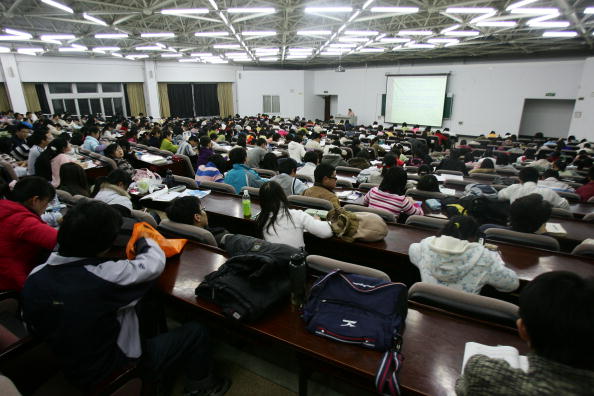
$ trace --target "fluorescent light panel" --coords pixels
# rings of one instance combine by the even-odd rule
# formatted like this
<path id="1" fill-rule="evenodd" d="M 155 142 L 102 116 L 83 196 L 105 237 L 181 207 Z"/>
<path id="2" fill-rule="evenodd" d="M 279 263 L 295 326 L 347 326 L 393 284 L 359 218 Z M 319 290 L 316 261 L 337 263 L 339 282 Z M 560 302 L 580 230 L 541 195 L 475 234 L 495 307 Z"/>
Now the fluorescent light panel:
<path id="1" fill-rule="evenodd" d="M 183 59 L 179 59 L 178 62 L 183 63 L 195 63 L 200 62 L 200 59 L 196 58 L 187 58 Z"/>
<path id="2" fill-rule="evenodd" d="M 444 35 L 448 36 L 457 37 L 466 37 L 477 36 L 481 33 L 478 31 L 459 31 L 453 30 L 455 31 L 449 31 L 444 33 Z"/>
<path id="3" fill-rule="evenodd" d="M 588 7 L 584 10 L 584 14 L 594 14 L 594 7 Z"/>
<path id="4" fill-rule="evenodd" d="M 146 51 L 144 50 L 152 51 L 162 51 L 163 49 L 163 47 L 155 45 L 153 46 L 139 46 L 135 47 L 135 51 L 136 50 Z"/>
<path id="5" fill-rule="evenodd" d="M 542 21 L 532 22 L 528 21 L 527 25 L 534 28 L 562 28 L 567 27 L 571 24 L 567 21 Z"/>
<path id="6" fill-rule="evenodd" d="M 350 12 L 354 9 L 351 7 L 306 7 L 303 12 L 310 13 L 345 13 Z"/>
<path id="7" fill-rule="evenodd" d="M 140 37 L 146 38 L 165 37 L 175 37 L 175 34 L 171 32 L 160 32 L 156 33 L 141 33 Z"/>
<path id="8" fill-rule="evenodd" d="M 531 4 L 539 0 L 523 0 L 518 2 L 517 2 L 510 5 L 506 8 L 506 11 L 510 11 L 516 8 L 519 8 L 529 4 Z"/>
<path id="9" fill-rule="evenodd" d="M 407 7 L 387 6 L 383 7 L 380 6 L 376 7 L 372 7 L 369 12 L 376 13 L 416 13 L 420 10 L 419 9 L 418 7 Z"/>
<path id="10" fill-rule="evenodd" d="M 60 52 L 85 52 L 88 50 L 86 49 L 85 49 L 77 47 L 61 47 L 57 49 Z"/>
<path id="11" fill-rule="evenodd" d="M 179 53 L 164 53 L 166 54 L 161 54 L 161 57 L 164 58 L 179 58 L 183 56 L 183 54 Z"/>
<path id="12" fill-rule="evenodd" d="M 45 35 L 40 35 L 41 40 L 45 41 L 52 40 L 72 40 L 76 38 L 74 35 L 70 34 L 49 34 Z"/>
<path id="13" fill-rule="evenodd" d="M 83 18 L 89 21 L 105 26 L 109 25 L 104 21 L 98 18 L 93 16 L 86 13 L 83 13 Z"/>
<path id="14" fill-rule="evenodd" d="M 223 31 L 215 31 L 211 32 L 197 32 L 193 34 L 197 37 L 221 37 L 228 36 L 229 34 L 229 32 Z"/>
<path id="15" fill-rule="evenodd" d="M 231 8 L 227 9 L 228 14 L 229 13 L 274 13 L 277 11 L 273 8 L 269 7 L 257 7 L 251 8 L 241 7 L 237 7 L 235 8 Z"/>
<path id="16" fill-rule="evenodd" d="M 427 40 L 427 43 L 434 44 L 442 44 L 459 43 L 459 41 L 458 39 L 440 38 L 433 38 Z"/>
<path id="17" fill-rule="evenodd" d="M 401 30 L 397 33 L 400 35 L 404 35 L 421 36 L 426 36 L 431 35 L 434 33 L 432 31 L 428 30 Z"/>
<path id="18" fill-rule="evenodd" d="M 167 15 L 199 14 L 205 14 L 209 12 L 209 10 L 205 8 L 183 8 L 179 9 L 163 9 L 159 12 L 162 14 Z"/>
<path id="19" fill-rule="evenodd" d="M 120 47 L 112 46 L 107 46 L 103 47 L 97 47 L 93 48 L 94 52 L 95 50 L 102 51 L 119 51 L 120 49 Z"/>
<path id="20" fill-rule="evenodd" d="M 483 27 L 513 27 L 517 26 L 517 22 L 513 21 L 481 21 L 477 23 L 476 22 L 476 26 Z"/>
<path id="21" fill-rule="evenodd" d="M 212 53 L 208 52 L 194 52 L 190 54 L 190 56 L 195 57 L 212 57 L 213 55 Z"/>
<path id="22" fill-rule="evenodd" d="M 238 44 L 217 44 L 213 45 L 213 48 L 218 49 L 233 49 L 240 48 L 242 47 Z"/>
<path id="23" fill-rule="evenodd" d="M 307 35 L 305 36 L 313 35 L 311 36 L 320 35 L 328 35 L 332 34 L 332 31 L 328 30 L 313 30 L 305 31 L 307 30 L 297 31 L 297 35 Z"/>
<path id="24" fill-rule="evenodd" d="M 61 3 L 57 2 L 53 0 L 40 0 L 43 1 L 41 2 L 56 8 L 57 8 L 69 13 L 73 14 L 74 12 L 75 11 L 71 8 Z"/>
<path id="25" fill-rule="evenodd" d="M 6 47 L 0 47 L 0 53 L 9 53 L 11 51 L 10 48 Z"/>
<path id="26" fill-rule="evenodd" d="M 276 31 L 244 31 L 240 33 L 243 36 L 273 36 L 277 34 Z"/>
<path id="27" fill-rule="evenodd" d="M 94 37 L 98 39 L 114 39 L 127 38 L 128 36 L 128 34 L 124 33 L 99 33 L 94 35 Z"/>
<path id="28" fill-rule="evenodd" d="M 345 35 L 362 36 L 375 36 L 380 33 L 376 31 L 362 30 L 345 30 L 344 33 Z"/>
<path id="29" fill-rule="evenodd" d="M 365 42 L 369 41 L 369 38 L 359 37 L 341 37 L 337 40 L 340 42 Z"/>
<path id="30" fill-rule="evenodd" d="M 511 10 L 510 9 L 510 13 L 515 14 L 531 14 L 542 15 L 559 13 L 559 10 L 556 8 L 515 8 Z"/>
<path id="31" fill-rule="evenodd" d="M 362 53 L 381 53 L 385 51 L 385 49 L 383 48 L 362 48 L 357 52 Z"/>
<path id="32" fill-rule="evenodd" d="M 577 32 L 573 31 L 549 31 L 543 33 L 542 37 L 554 38 L 558 37 L 559 38 L 564 38 L 575 37 L 578 35 Z"/>
<path id="33" fill-rule="evenodd" d="M 449 7 L 446 9 L 446 13 L 461 14 L 473 14 L 494 13 L 495 9 L 488 7 Z"/>
<path id="34" fill-rule="evenodd" d="M 32 35 L 29 33 L 22 31 L 21 31 L 14 29 L 9 28 L 5 28 L 4 31 L 9 34 L 19 36 L 25 37 L 28 39 L 32 38 Z"/>

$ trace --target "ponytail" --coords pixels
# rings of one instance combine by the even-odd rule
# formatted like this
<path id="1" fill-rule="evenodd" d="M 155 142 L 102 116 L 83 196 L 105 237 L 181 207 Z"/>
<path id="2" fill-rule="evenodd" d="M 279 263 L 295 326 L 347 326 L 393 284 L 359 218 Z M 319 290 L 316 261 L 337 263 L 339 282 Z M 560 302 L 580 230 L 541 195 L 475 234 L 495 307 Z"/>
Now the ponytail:
<path id="1" fill-rule="evenodd" d="M 450 236 L 462 240 L 466 240 L 471 242 L 476 240 L 478 236 L 478 224 L 474 218 L 470 216 L 455 216 L 445 225 L 439 233 L 438 236 Z"/>

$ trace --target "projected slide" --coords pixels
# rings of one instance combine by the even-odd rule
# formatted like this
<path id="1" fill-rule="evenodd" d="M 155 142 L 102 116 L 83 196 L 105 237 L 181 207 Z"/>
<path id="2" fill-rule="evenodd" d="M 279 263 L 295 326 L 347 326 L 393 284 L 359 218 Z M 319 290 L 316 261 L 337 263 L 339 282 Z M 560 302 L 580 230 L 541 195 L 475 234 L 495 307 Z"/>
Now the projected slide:
<path id="1" fill-rule="evenodd" d="M 400 123 L 405 122 L 409 124 L 416 124 L 430 126 L 441 126 L 446 92 L 447 79 L 448 75 L 404 75 L 402 76 L 387 76 L 387 83 L 386 108 L 385 121 L 391 123 Z"/>

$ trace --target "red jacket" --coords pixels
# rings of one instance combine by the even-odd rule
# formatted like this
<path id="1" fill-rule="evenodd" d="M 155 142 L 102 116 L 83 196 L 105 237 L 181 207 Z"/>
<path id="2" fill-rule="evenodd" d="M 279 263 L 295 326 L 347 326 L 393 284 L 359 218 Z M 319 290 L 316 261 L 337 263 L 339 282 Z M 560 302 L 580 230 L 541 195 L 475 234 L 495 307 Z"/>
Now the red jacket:
<path id="1" fill-rule="evenodd" d="M 41 264 L 46 259 L 48 254 L 55 246 L 57 242 L 57 230 L 44 223 L 38 215 L 19 203 L 8 200 L 0 200 L 0 290 L 4 289 L 21 290 L 30 271 L 37 265 Z"/>
<path id="2" fill-rule="evenodd" d="M 594 181 L 590 181 L 577 189 L 576 192 L 581 198 L 582 203 L 583 202 L 587 202 L 589 198 L 594 196 Z"/>

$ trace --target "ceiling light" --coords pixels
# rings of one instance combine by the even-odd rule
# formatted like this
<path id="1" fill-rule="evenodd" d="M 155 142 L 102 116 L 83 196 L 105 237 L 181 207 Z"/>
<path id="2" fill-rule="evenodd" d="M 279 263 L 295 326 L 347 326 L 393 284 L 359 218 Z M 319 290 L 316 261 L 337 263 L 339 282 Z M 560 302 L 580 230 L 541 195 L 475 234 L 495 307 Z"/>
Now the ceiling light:
<path id="1" fill-rule="evenodd" d="M 97 47 L 93 48 L 93 51 L 97 50 L 100 51 L 119 51 L 120 49 L 120 47 L 114 47 L 116 46 L 110 47 L 111 46 L 107 46 L 105 47 Z"/>
<path id="2" fill-rule="evenodd" d="M 352 48 L 357 47 L 357 44 L 355 43 L 333 43 L 329 45 L 329 46 L 333 48 Z"/>
<path id="3" fill-rule="evenodd" d="M 411 39 L 407 38 L 382 38 L 381 40 L 380 38 L 380 43 L 403 43 L 411 41 Z"/>
<path id="4" fill-rule="evenodd" d="M 574 31 L 548 31 L 543 33 L 542 37 L 547 37 L 551 38 L 556 37 L 564 37 L 566 38 L 571 37 L 575 37 L 579 34 L 578 33 Z"/>
<path id="5" fill-rule="evenodd" d="M 218 57 L 215 57 L 211 58 L 204 58 L 205 61 L 209 63 L 224 63 L 224 64 L 228 63 L 228 60 L 224 60 Z"/>
<path id="6" fill-rule="evenodd" d="M 59 53 L 60 52 L 84 52 L 88 50 L 85 47 L 84 49 L 79 47 L 62 47 L 58 48 Z"/>
<path id="7" fill-rule="evenodd" d="M 307 59 L 308 57 L 308 55 L 289 55 L 284 58 L 287 60 L 292 60 L 303 59 Z"/>
<path id="8" fill-rule="evenodd" d="M 366 48 L 362 48 L 357 52 L 364 53 L 380 53 L 385 51 L 385 49 L 383 48 L 374 48 L 364 47 Z"/>
<path id="9" fill-rule="evenodd" d="M 98 18 L 93 16 L 86 13 L 83 13 L 83 18 L 89 21 L 105 26 L 109 25 L 104 21 Z"/>
<path id="10" fill-rule="evenodd" d="M 128 34 L 124 33 L 98 33 L 100 34 L 95 34 L 94 37 L 98 39 L 112 39 L 127 38 L 128 36 Z"/>
<path id="11" fill-rule="evenodd" d="M 440 34 L 443 34 L 449 31 L 455 30 L 462 26 L 460 24 L 456 24 L 449 27 L 445 28 L 440 31 Z"/>
<path id="12" fill-rule="evenodd" d="M 515 14 L 533 14 L 542 15 L 559 13 L 559 10 L 556 8 L 515 8 L 511 10 L 510 9 L 510 13 Z"/>
<path id="13" fill-rule="evenodd" d="M 229 13 L 274 13 L 277 11 L 273 8 L 269 7 L 258 7 L 250 8 L 240 7 L 238 8 L 231 8 L 227 9 L 228 14 Z"/>
<path id="14" fill-rule="evenodd" d="M 193 34 L 197 37 L 221 37 L 228 36 L 229 34 L 229 32 L 223 31 L 215 31 L 211 32 L 197 32 Z"/>
<path id="15" fill-rule="evenodd" d="M 214 47 L 212 48 L 219 49 L 237 49 L 242 47 L 238 44 L 216 44 L 212 46 Z"/>
<path id="16" fill-rule="evenodd" d="M 584 10 L 584 14 L 594 14 L 594 7 L 588 7 Z"/>
<path id="17" fill-rule="evenodd" d="M 513 21 L 481 21 L 477 23 L 476 22 L 476 26 L 483 27 L 513 27 L 517 26 L 517 22 Z"/>
<path id="18" fill-rule="evenodd" d="M 148 58 L 150 56 L 146 54 L 129 54 L 131 55 L 127 55 L 126 58 L 129 59 L 133 60 L 140 59 Z"/>
<path id="19" fill-rule="evenodd" d="M 25 41 L 31 39 L 26 36 L 8 35 L 0 35 L 0 41 Z"/>
<path id="20" fill-rule="evenodd" d="M 330 35 L 332 32 L 329 30 L 313 30 L 307 31 L 303 30 L 301 31 L 297 31 L 297 35 L 313 35 L 311 36 L 320 35 Z"/>
<path id="21" fill-rule="evenodd" d="M 38 53 L 42 53 L 46 51 L 42 48 L 36 48 L 32 47 L 30 48 L 19 48 L 18 47 L 17 52 L 21 54 L 34 56 Z"/>
<path id="22" fill-rule="evenodd" d="M 338 41 L 343 42 L 365 42 L 369 41 L 369 38 L 359 37 L 340 37 L 338 40 Z"/>
<path id="23" fill-rule="evenodd" d="M 0 53 L 8 53 L 12 50 L 10 48 L 6 47 L 0 47 Z"/>
<path id="24" fill-rule="evenodd" d="M 62 10 L 69 13 L 73 14 L 74 12 L 75 11 L 71 8 L 61 3 L 57 2 L 53 0 L 40 0 L 43 1 L 41 2 L 46 4 Z"/>
<path id="25" fill-rule="evenodd" d="M 261 57 L 257 59 L 260 61 L 267 62 L 274 62 L 279 60 L 278 57 Z"/>
<path id="26" fill-rule="evenodd" d="M 205 8 L 185 8 L 181 9 L 164 9 L 160 11 L 161 14 L 170 15 L 191 14 L 205 14 L 209 12 L 209 10 Z"/>
<path id="27" fill-rule="evenodd" d="M 74 35 L 70 34 L 49 34 L 45 35 L 40 35 L 41 40 L 45 41 L 54 40 L 72 40 L 76 38 Z"/>
<path id="28" fill-rule="evenodd" d="M 115 52 L 111 54 L 112 56 L 120 58 L 123 58 L 123 55 L 120 53 L 115 53 Z"/>
<path id="29" fill-rule="evenodd" d="M 179 53 L 164 53 L 166 54 L 161 54 L 161 57 L 164 58 L 179 58 L 183 56 L 183 54 Z"/>
<path id="30" fill-rule="evenodd" d="M 375 31 L 363 30 L 347 30 L 343 33 L 346 35 L 365 36 L 374 36 L 378 34 L 380 32 Z"/>
<path id="31" fill-rule="evenodd" d="M 455 30 L 453 31 L 449 31 L 444 33 L 444 35 L 448 36 L 459 37 L 466 37 L 477 36 L 481 33 L 478 31 L 459 31 Z"/>
<path id="32" fill-rule="evenodd" d="M 208 52 L 194 52 L 190 54 L 190 56 L 195 57 L 211 57 L 213 56 L 212 53 Z"/>
<path id="33" fill-rule="evenodd" d="M 401 30 L 397 33 L 400 35 L 404 35 L 421 36 L 426 36 L 431 35 L 434 33 L 432 31 L 428 30 Z"/>
<path id="34" fill-rule="evenodd" d="M 525 5 L 531 4 L 539 0 L 523 0 L 518 2 L 510 5 L 506 8 L 506 11 L 510 11 L 516 8 L 519 8 L 524 6 Z"/>
<path id="35" fill-rule="evenodd" d="M 474 18 L 469 21 L 469 24 L 475 24 L 479 22 L 490 18 L 496 15 L 497 12 L 495 11 L 489 13 L 485 13 Z"/>
<path id="36" fill-rule="evenodd" d="M 13 29 L 9 28 L 5 28 L 4 31 L 9 34 L 13 35 L 20 36 L 24 37 L 28 39 L 32 38 L 32 35 L 29 33 Z"/>
<path id="37" fill-rule="evenodd" d="M 322 52 L 318 55 L 323 56 L 339 56 L 342 54 L 339 52 Z"/>
<path id="38" fill-rule="evenodd" d="M 445 12 L 448 13 L 452 13 L 471 14 L 494 13 L 495 9 L 488 7 L 448 7 Z"/>
<path id="39" fill-rule="evenodd" d="M 550 28 L 562 28 L 567 27 L 571 24 L 567 21 L 536 21 L 534 22 L 528 21 L 527 25 L 531 27 Z"/>
<path id="40" fill-rule="evenodd" d="M 428 39 L 427 42 L 433 44 L 446 44 L 459 43 L 459 41 L 458 39 L 440 38 L 431 38 L 433 39 Z"/>
<path id="41" fill-rule="evenodd" d="M 306 7 L 303 12 L 310 13 L 345 13 L 350 12 L 354 9 L 351 7 Z"/>
<path id="42" fill-rule="evenodd" d="M 314 49 L 312 48 L 289 48 L 288 51 L 291 52 L 306 52 L 310 53 L 313 52 Z"/>
<path id="43" fill-rule="evenodd" d="M 200 59 L 196 58 L 187 58 L 183 59 L 178 59 L 178 62 L 182 63 L 199 62 L 200 62 Z"/>
<path id="44" fill-rule="evenodd" d="M 161 32 L 159 33 L 142 33 L 139 35 L 143 38 L 147 38 L 164 37 L 175 37 L 175 34 L 170 32 Z"/>
<path id="45" fill-rule="evenodd" d="M 273 36 L 277 34 L 276 31 L 244 31 L 240 33 L 243 36 Z"/>
<path id="46" fill-rule="evenodd" d="M 419 9 L 418 7 L 401 7 L 393 6 L 395 7 L 388 6 L 386 7 L 372 7 L 369 12 L 376 13 L 416 13 L 420 10 Z"/>
<path id="47" fill-rule="evenodd" d="M 152 51 L 161 51 L 164 49 L 160 46 L 156 45 L 152 46 L 139 46 L 135 47 L 136 50 L 145 51 L 145 50 Z"/>

